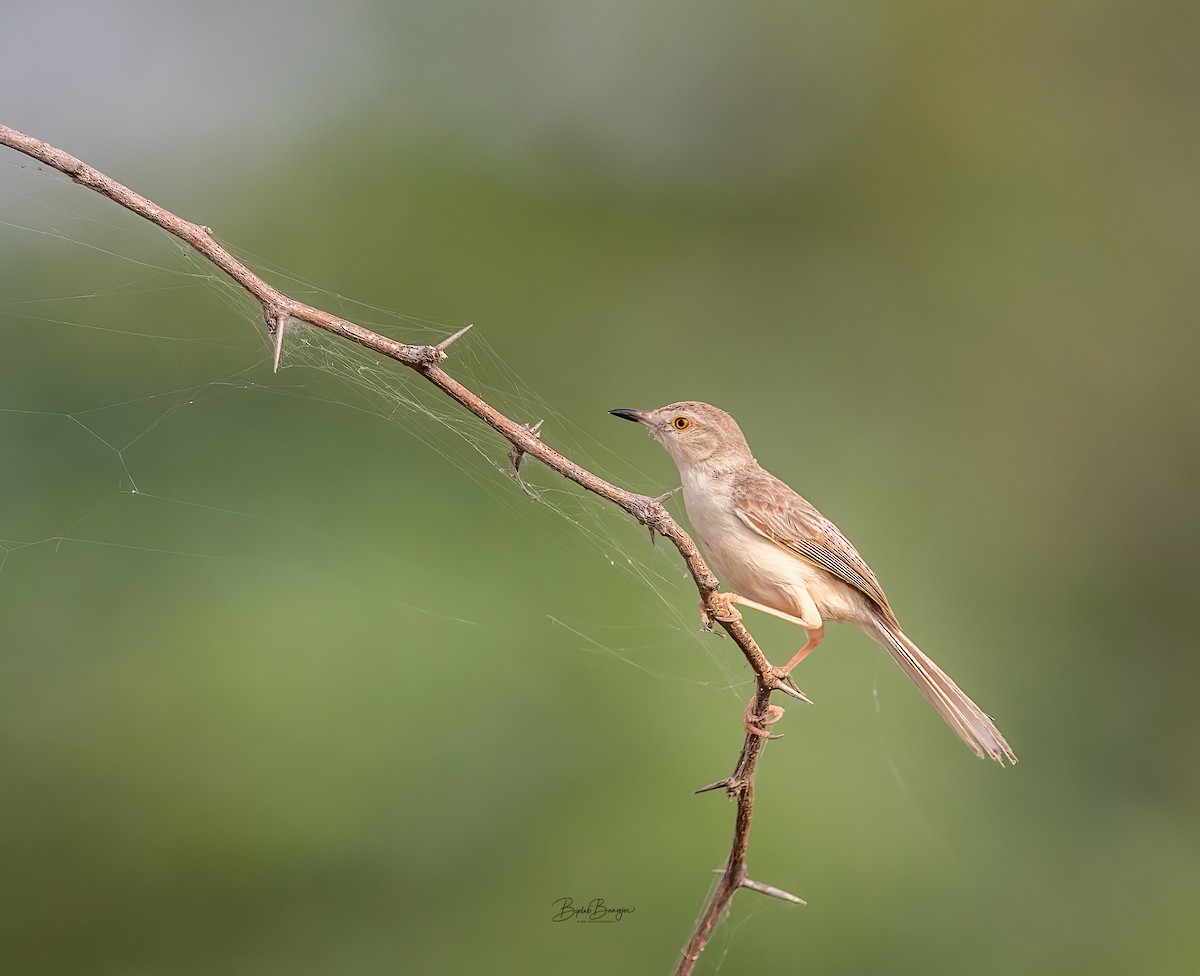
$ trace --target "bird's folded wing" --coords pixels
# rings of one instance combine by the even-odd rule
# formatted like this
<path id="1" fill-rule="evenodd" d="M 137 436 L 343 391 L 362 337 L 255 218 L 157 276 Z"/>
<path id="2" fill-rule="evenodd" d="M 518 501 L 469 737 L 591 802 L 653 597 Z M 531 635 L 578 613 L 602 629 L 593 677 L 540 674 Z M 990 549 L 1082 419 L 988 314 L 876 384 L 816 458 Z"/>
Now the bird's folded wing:
<path id="1" fill-rule="evenodd" d="M 810 561 L 867 596 L 889 617 L 893 615 L 886 596 L 874 573 L 839 529 L 806 500 L 781 481 L 773 477 L 769 480 L 756 480 L 740 485 L 735 489 L 732 500 L 737 517 L 754 532 Z"/>

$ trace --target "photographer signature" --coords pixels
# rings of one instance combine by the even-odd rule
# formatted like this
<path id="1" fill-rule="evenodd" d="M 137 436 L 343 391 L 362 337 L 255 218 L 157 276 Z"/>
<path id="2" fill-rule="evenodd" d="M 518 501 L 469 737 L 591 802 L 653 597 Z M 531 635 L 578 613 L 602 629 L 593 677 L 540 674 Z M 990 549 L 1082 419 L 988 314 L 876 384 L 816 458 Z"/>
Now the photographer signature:
<path id="1" fill-rule="evenodd" d="M 557 922 L 572 920 L 579 922 L 588 922 L 611 923 L 620 922 L 624 916 L 635 911 L 633 907 L 609 907 L 602 898 L 594 898 L 590 901 L 582 904 L 576 904 L 569 896 L 553 901 L 557 909 L 551 920 Z"/>

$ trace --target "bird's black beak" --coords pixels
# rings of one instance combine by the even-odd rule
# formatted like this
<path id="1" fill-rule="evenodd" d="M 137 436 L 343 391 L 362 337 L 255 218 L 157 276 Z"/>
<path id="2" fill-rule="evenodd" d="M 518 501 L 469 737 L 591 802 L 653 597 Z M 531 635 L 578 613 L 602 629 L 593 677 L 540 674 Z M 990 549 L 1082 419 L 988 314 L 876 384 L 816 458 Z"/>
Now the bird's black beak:
<path id="1" fill-rule="evenodd" d="M 635 409 L 625 408 L 617 408 L 609 411 L 611 415 L 634 422 L 643 423 L 648 419 L 648 412 Z"/>

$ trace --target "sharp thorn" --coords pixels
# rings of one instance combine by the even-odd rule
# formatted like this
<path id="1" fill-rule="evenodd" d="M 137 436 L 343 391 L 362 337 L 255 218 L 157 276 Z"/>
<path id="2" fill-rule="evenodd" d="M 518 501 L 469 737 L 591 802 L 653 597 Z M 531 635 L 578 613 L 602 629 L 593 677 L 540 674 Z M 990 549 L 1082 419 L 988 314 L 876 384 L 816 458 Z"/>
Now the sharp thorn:
<path id="1" fill-rule="evenodd" d="M 776 689 L 796 699 L 808 704 L 813 704 L 812 700 L 807 697 L 794 683 L 789 677 L 785 681 L 779 684 Z"/>
<path id="2" fill-rule="evenodd" d="M 461 337 L 473 327 L 473 323 L 466 326 L 433 347 L 439 352 L 444 352 L 450 345 Z"/>
<path id="3" fill-rule="evenodd" d="M 520 445 L 514 444 L 508 455 L 512 477 L 529 496 L 537 500 L 540 496 L 526 485 L 520 476 L 520 470 L 522 462 L 527 453 Z M 524 429 L 534 437 L 540 439 L 539 433 L 544 423 L 544 418 L 532 424 L 523 424 Z"/>
<path id="4" fill-rule="evenodd" d="M 263 310 L 263 316 L 269 333 L 273 338 L 273 372 L 278 373 L 281 359 L 284 333 L 288 317 L 281 309 L 273 304 L 265 304 Z"/>
<path id="5" fill-rule="evenodd" d="M 514 445 L 508 456 L 512 477 L 524 488 L 526 487 L 520 476 L 520 469 L 525 453 L 520 447 Z"/>
<path id="6" fill-rule="evenodd" d="M 675 488 L 654 498 L 653 501 L 662 504 L 669 500 L 677 494 L 682 491 L 682 485 Z"/>
<path id="7" fill-rule="evenodd" d="M 273 372 L 278 373 L 280 365 L 282 352 L 285 327 L 285 319 L 280 319 L 275 331 L 274 339 L 273 358 Z"/>
<path id="8" fill-rule="evenodd" d="M 694 795 L 700 794 L 728 787 L 730 780 L 727 778 L 701 788 L 694 791 Z"/>
<path id="9" fill-rule="evenodd" d="M 780 888 L 753 881 L 746 877 L 741 882 L 740 886 L 760 893 L 775 898 L 799 905 L 807 905 L 806 901 Z"/>

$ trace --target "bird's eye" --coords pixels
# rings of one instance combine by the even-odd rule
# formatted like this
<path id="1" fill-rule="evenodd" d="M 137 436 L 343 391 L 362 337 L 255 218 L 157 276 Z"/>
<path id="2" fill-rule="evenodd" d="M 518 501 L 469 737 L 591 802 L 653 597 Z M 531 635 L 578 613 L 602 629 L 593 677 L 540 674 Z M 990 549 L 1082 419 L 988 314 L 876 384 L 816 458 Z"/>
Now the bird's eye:
<path id="1" fill-rule="evenodd" d="M 671 425 L 677 430 L 686 430 L 692 425 L 692 421 L 688 417 L 680 415 L 674 418 Z"/>

